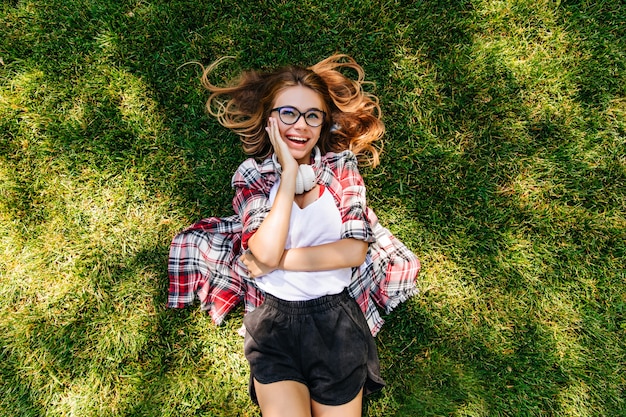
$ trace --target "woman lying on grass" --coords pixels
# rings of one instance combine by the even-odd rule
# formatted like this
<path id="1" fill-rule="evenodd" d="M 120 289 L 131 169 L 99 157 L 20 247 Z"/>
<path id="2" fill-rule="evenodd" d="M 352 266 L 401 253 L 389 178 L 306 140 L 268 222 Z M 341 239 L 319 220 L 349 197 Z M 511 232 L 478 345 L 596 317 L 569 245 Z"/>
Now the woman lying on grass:
<path id="1" fill-rule="evenodd" d="M 202 83 L 211 93 L 207 105 L 208 112 L 240 136 L 245 152 L 252 157 L 241 164 L 233 177 L 235 215 L 229 217 L 204 219 L 175 237 L 171 247 L 169 266 L 170 282 L 169 307 L 182 307 L 193 302 L 196 294 L 217 324 L 240 299 L 246 303 L 244 352 L 251 368 L 250 394 L 265 416 L 361 416 L 362 396 L 383 388 L 375 339 L 383 323 L 376 306 L 388 312 L 416 292 L 415 281 L 420 265 L 415 255 L 385 229 L 366 205 L 364 182 L 358 170 L 357 156 L 364 156 L 373 167 L 379 162 L 375 144 L 384 133 L 377 98 L 363 91 L 363 70 L 350 56 L 334 55 L 309 68 L 293 66 L 266 73 L 251 71 L 245 73 L 229 87 L 216 87 L 207 80 L 219 61 L 203 71 Z M 355 70 L 357 79 L 345 77 L 341 69 Z"/>

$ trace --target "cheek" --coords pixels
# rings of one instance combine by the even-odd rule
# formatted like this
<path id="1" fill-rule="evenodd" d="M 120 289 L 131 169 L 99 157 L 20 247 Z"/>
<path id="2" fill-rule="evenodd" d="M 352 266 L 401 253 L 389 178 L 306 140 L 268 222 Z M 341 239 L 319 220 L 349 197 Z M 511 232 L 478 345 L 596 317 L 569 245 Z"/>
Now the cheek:
<path id="1" fill-rule="evenodd" d="M 280 123 L 278 127 L 279 128 L 279 132 L 282 138 L 285 139 L 286 137 L 286 133 L 289 128 L 289 126 L 285 125 L 281 123 Z"/>
<path id="2" fill-rule="evenodd" d="M 315 140 L 319 140 L 321 136 L 322 132 L 322 128 L 320 126 L 318 129 L 317 127 L 315 132 L 317 139 Z"/>

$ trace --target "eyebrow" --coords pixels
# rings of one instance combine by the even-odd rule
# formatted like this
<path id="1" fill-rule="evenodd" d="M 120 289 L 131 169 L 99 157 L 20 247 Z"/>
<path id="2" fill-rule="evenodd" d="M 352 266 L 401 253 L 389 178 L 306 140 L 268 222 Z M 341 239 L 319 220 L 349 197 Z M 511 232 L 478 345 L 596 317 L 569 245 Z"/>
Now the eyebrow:
<path id="1" fill-rule="evenodd" d="M 324 112 L 324 110 L 314 107 L 308 109 L 304 111 L 300 110 L 298 107 L 291 105 L 286 105 L 282 106 L 276 106 L 276 108 L 292 108 L 297 110 L 301 113 L 305 113 L 309 111 L 315 110 L 316 111 Z"/>

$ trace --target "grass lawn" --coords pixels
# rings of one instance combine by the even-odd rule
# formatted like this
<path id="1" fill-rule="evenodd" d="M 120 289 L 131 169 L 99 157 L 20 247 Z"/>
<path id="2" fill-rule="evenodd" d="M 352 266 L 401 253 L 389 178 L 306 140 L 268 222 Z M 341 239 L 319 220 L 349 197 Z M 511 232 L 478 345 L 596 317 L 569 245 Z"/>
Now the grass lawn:
<path id="1" fill-rule="evenodd" d="M 226 54 L 234 56 L 215 77 L 217 82 L 247 68 L 268 68 L 287 63 L 312 64 L 335 52 L 350 53 L 365 68 L 371 91 L 379 96 L 387 129 L 381 166 L 363 171 L 370 204 L 383 222 L 421 258 L 420 294 L 392 312 L 377 339 L 387 390 L 365 401 L 365 416 L 626 416 L 626 3 L 621 0 L 334 0 L 200 1 L 178 0 L 2 0 L 0 10 L 0 416 L 260 416 L 247 395 L 248 368 L 236 330 L 242 323 L 241 307 L 217 328 L 200 309 L 166 310 L 168 244 L 175 233 L 202 217 L 230 215 L 230 177 L 243 157 L 237 138 L 206 115 L 198 67 Z"/>

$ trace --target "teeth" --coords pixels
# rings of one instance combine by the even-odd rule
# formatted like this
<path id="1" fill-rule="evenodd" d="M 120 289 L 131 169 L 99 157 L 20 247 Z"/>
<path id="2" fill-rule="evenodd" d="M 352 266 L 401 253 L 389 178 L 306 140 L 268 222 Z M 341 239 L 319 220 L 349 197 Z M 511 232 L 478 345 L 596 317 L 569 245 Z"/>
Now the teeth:
<path id="1" fill-rule="evenodd" d="M 299 137 L 289 137 L 288 136 L 289 140 L 297 142 L 303 143 L 307 142 L 308 139 Z"/>

